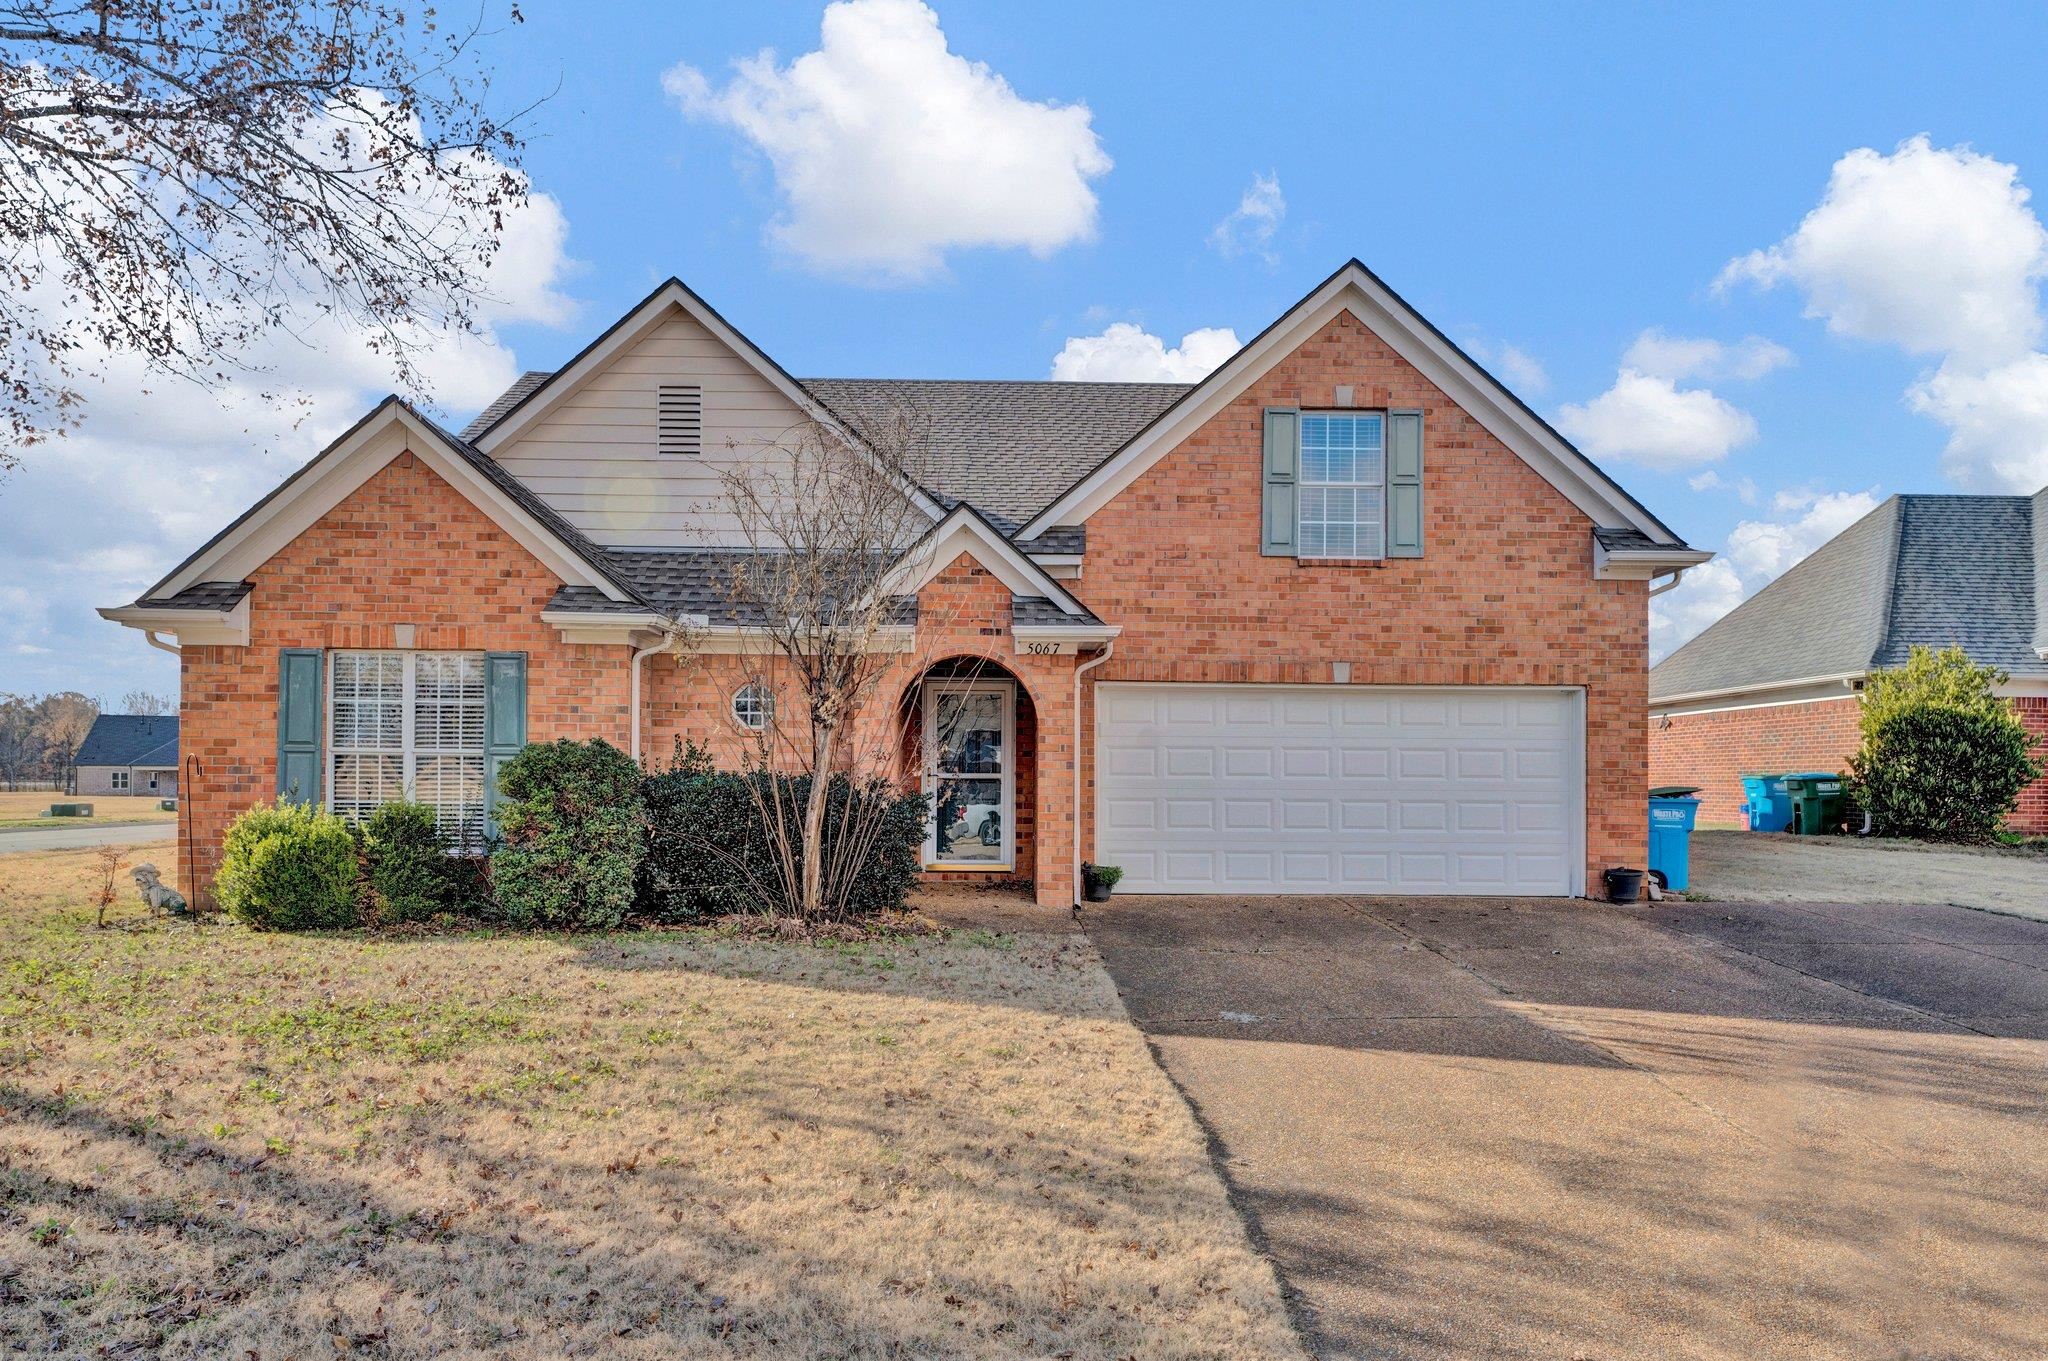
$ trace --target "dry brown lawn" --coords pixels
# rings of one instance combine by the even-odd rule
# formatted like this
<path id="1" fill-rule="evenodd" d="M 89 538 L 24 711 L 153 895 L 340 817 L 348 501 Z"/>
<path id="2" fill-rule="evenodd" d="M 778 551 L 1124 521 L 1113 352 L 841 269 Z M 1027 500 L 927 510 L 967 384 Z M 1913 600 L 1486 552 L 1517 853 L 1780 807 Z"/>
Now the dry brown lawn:
<path id="1" fill-rule="evenodd" d="M 0 859 L 0 1351 L 233 1358 L 675 1356 L 1300 1357 L 1270 1268 L 1246 1243 L 1187 1109 L 1151 1060 L 1085 937 L 972 932 L 837 945 L 754 942 L 708 932 L 610 936 L 294 937 L 139 921 L 100 931 L 83 905 L 90 851 Z"/>
<path id="2" fill-rule="evenodd" d="M 176 821 L 177 813 L 157 808 L 159 796 L 73 796 L 47 791 L 0 791 L 0 828 L 20 826 L 43 827 L 61 827 L 73 825 L 100 825 L 117 822 Z M 85 802 L 94 805 L 94 816 L 89 819 L 54 819 L 44 816 L 54 802 Z"/>

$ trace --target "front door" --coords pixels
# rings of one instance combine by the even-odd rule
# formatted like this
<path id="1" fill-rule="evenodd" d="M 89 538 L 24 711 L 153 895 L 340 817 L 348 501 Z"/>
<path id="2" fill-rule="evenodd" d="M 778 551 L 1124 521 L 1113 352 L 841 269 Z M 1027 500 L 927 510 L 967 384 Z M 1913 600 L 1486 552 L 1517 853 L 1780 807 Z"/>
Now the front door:
<path id="1" fill-rule="evenodd" d="M 933 809 L 924 855 L 928 868 L 1010 869 L 1014 864 L 1014 684 L 1008 680 L 926 681 L 923 697 L 924 730 L 924 788 Z"/>

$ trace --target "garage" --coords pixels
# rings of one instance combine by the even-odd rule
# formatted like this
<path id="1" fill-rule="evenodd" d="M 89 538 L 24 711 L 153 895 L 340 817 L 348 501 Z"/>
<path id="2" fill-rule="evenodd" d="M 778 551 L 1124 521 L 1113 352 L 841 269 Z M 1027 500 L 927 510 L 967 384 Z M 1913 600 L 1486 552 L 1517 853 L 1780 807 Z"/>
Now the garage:
<path id="1" fill-rule="evenodd" d="M 1098 858 L 1124 868 L 1121 893 L 1405 893 L 1459 895 L 1565 895 L 1583 892 L 1583 696 L 1570 688 L 1101 684 L 1096 688 Z"/>

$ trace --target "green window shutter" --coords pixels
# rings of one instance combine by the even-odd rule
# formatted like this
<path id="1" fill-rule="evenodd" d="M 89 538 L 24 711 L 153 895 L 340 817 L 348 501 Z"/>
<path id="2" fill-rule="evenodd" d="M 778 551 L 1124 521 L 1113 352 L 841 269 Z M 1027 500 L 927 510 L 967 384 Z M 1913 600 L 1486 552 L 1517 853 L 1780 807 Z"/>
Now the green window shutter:
<path id="1" fill-rule="evenodd" d="M 324 725 L 323 654 L 319 649 L 287 648 L 280 650 L 280 681 L 279 685 L 277 786 L 278 800 L 318 805 L 321 801 L 322 779 L 322 738 Z"/>
<path id="2" fill-rule="evenodd" d="M 1263 426 L 1263 475 L 1262 554 L 1269 556 L 1294 556 L 1296 551 L 1297 509 L 1297 486 L 1300 456 L 1300 412 L 1290 409 L 1266 409 Z"/>
<path id="3" fill-rule="evenodd" d="M 485 835 L 497 836 L 498 772 L 504 763 L 526 746 L 527 714 L 527 654 L 522 652 L 486 653 L 485 668 L 486 694 L 485 719 Z"/>
<path id="4" fill-rule="evenodd" d="M 1388 416 L 1387 439 L 1387 556 L 1397 558 L 1423 556 L 1424 523 L 1423 508 L 1423 414 L 1419 411 L 1391 411 Z"/>

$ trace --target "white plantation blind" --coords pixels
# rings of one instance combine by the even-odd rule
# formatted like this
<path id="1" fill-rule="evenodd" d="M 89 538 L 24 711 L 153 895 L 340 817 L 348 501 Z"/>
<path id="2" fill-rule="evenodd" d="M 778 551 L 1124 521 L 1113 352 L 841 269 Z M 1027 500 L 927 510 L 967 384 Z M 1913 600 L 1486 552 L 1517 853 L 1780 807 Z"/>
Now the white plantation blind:
<path id="1" fill-rule="evenodd" d="M 329 712 L 332 760 L 329 801 L 333 811 L 358 821 L 384 801 L 406 798 L 434 806 L 441 832 L 460 841 L 480 839 L 483 828 L 485 678 L 482 653 L 336 652 L 333 659 Z"/>
<path id="2" fill-rule="evenodd" d="M 701 385 L 660 385 L 658 392 L 658 452 L 663 455 L 702 457 L 703 407 Z"/>

